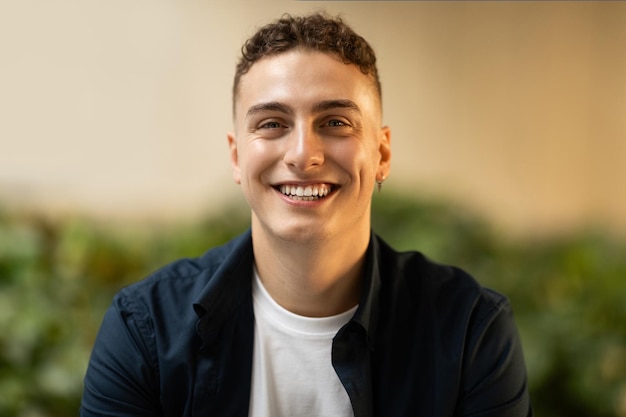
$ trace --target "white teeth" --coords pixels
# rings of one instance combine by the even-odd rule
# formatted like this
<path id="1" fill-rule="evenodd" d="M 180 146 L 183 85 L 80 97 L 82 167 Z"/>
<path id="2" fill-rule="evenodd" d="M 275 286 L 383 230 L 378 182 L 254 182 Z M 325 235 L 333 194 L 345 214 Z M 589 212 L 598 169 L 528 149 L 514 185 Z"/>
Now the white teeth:
<path id="1" fill-rule="evenodd" d="M 331 187 L 326 184 L 320 184 L 316 185 L 301 186 L 289 185 L 280 185 L 280 192 L 295 199 L 302 200 L 312 200 L 324 197 L 330 193 Z"/>

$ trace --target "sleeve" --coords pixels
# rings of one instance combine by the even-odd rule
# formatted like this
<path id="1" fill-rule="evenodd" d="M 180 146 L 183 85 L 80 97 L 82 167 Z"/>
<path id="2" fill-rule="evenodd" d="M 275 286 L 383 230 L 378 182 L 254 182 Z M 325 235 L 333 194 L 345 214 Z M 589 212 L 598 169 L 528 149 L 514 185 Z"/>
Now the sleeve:
<path id="1" fill-rule="evenodd" d="M 461 411 L 460 415 L 468 417 L 532 417 L 533 413 L 528 393 L 526 369 L 520 340 L 509 303 L 503 296 L 495 305 L 491 302 L 485 303 L 491 306 L 486 314 L 477 317 L 469 335 L 463 362 L 462 398 L 460 405 Z"/>
<path id="2" fill-rule="evenodd" d="M 156 416 L 161 415 L 158 390 L 158 372 L 156 363 L 155 336 L 149 315 L 133 305 L 123 296 L 118 295 L 105 315 L 93 348 L 85 378 L 80 413 L 80 417 L 103 416 Z"/>

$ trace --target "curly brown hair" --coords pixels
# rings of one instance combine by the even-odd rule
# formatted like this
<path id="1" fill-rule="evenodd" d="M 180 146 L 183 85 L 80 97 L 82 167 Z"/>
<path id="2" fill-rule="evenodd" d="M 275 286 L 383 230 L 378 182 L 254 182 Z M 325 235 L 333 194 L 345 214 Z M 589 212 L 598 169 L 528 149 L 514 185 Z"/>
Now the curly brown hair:
<path id="1" fill-rule="evenodd" d="M 236 67 L 233 88 L 233 106 L 237 95 L 241 77 L 248 72 L 252 65 L 264 57 L 283 53 L 295 49 L 318 51 L 335 55 L 346 64 L 352 64 L 358 67 L 362 73 L 370 77 L 377 94 L 381 98 L 381 87 L 376 64 L 376 57 L 374 51 L 365 39 L 356 33 L 339 17 L 330 17 L 320 13 L 293 17 L 287 13 L 274 22 L 264 26 L 245 42 L 241 49 L 241 56 Z"/>

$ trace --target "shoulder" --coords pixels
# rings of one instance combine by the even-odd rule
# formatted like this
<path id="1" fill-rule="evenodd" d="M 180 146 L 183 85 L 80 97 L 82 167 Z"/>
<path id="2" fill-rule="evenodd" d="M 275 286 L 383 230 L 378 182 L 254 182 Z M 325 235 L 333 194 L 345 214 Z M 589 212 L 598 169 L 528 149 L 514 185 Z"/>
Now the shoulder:
<path id="1" fill-rule="evenodd" d="M 460 268 L 435 262 L 416 251 L 398 252 L 383 242 L 379 240 L 379 261 L 380 287 L 379 291 L 380 309 L 379 315 L 385 338 L 396 337 L 409 346 L 421 346 L 420 349 L 425 349 L 424 340 L 432 340 L 432 351 L 426 355 L 435 354 L 450 358 L 470 357 L 464 353 L 485 349 L 485 344 L 499 346 L 503 343 L 517 344 L 516 328 L 508 299 L 504 295 L 483 286 L 472 275 Z"/>
<path id="2" fill-rule="evenodd" d="M 452 312 L 458 315 L 462 315 L 469 319 L 479 319 L 485 315 L 494 314 L 500 310 L 509 308 L 508 300 L 504 295 L 482 286 L 476 278 L 466 271 L 456 266 L 443 264 L 433 261 L 420 252 L 414 251 L 398 252 L 381 239 L 377 237 L 378 251 L 382 288 L 386 288 L 398 297 L 403 297 L 410 301 L 412 305 L 419 306 L 435 314 L 442 315 Z"/>
<path id="3" fill-rule="evenodd" d="M 164 309 L 175 308 L 182 305 L 191 306 L 198 296 L 213 279 L 220 267 L 231 257 L 233 253 L 246 244 L 248 234 L 246 233 L 220 246 L 210 249 L 201 256 L 194 258 L 184 258 L 176 260 L 160 268 L 143 279 L 120 290 L 115 298 L 114 303 L 123 310 L 148 310 L 152 313 L 155 308 Z"/>

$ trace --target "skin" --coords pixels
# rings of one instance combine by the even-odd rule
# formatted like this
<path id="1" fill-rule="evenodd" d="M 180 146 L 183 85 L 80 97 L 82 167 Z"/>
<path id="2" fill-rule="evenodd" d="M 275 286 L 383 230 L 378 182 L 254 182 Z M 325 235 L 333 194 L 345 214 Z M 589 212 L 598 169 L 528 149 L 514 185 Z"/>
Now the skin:
<path id="1" fill-rule="evenodd" d="M 358 303 L 365 253 L 370 237 L 370 212 L 372 195 L 376 180 L 388 177 L 390 158 L 390 129 L 381 125 L 381 103 L 369 77 L 353 65 L 343 63 L 333 55 L 313 51 L 294 50 L 261 59 L 242 77 L 235 103 L 234 132 L 227 134 L 234 179 L 240 185 L 252 211 L 252 233 L 255 261 L 260 278 L 268 291 L 279 304 L 297 314 L 314 317 L 330 316 L 347 310 Z M 288 196 L 282 192 L 298 194 L 298 190 L 308 198 Z M 328 193 L 323 199 L 307 195 L 318 193 Z"/>

